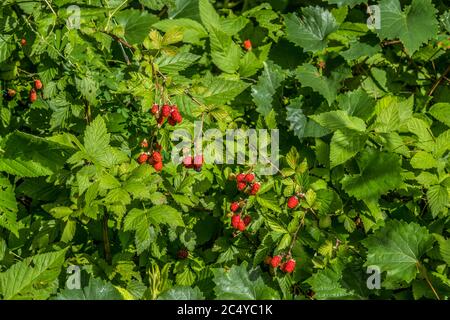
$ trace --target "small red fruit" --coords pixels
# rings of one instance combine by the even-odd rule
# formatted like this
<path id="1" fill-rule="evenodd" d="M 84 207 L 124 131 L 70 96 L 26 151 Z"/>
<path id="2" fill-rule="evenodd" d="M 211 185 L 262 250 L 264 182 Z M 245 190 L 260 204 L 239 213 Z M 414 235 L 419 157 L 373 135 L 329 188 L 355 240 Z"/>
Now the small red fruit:
<path id="1" fill-rule="evenodd" d="M 157 151 L 153 151 L 152 156 L 152 158 L 155 163 L 160 162 L 162 162 L 162 158 L 161 154 Z"/>
<path id="2" fill-rule="evenodd" d="M 169 105 L 165 104 L 165 106 L 164 104 L 161 110 L 162 117 L 166 118 L 167 117 L 170 115 L 171 109 Z"/>
<path id="3" fill-rule="evenodd" d="M 241 220 L 240 215 L 233 215 L 231 219 L 231 225 L 236 229 L 237 229 L 239 224 Z"/>
<path id="4" fill-rule="evenodd" d="M 299 199 L 296 196 L 292 196 L 288 199 L 287 206 L 291 209 L 295 208 L 298 204 L 299 203 Z"/>
<path id="5" fill-rule="evenodd" d="M 32 103 L 37 100 L 37 94 L 35 89 L 33 87 L 30 91 L 29 98 L 30 102 Z"/>
<path id="6" fill-rule="evenodd" d="M 260 184 L 258 183 L 254 183 L 252 186 L 250 193 L 251 195 L 255 195 L 260 189 Z"/>
<path id="7" fill-rule="evenodd" d="M 158 172 L 162 170 L 163 166 L 163 163 L 161 162 L 156 162 L 153 164 L 153 168 L 157 171 L 158 171 Z"/>
<path id="8" fill-rule="evenodd" d="M 161 125 L 164 123 L 165 119 L 162 115 L 158 118 L 157 122 L 160 126 Z"/>
<path id="9" fill-rule="evenodd" d="M 246 187 L 247 186 L 245 182 L 238 182 L 237 185 L 237 187 L 239 191 L 243 191 Z"/>
<path id="10" fill-rule="evenodd" d="M 288 273 L 292 273 L 294 270 L 296 265 L 296 261 L 293 259 L 291 259 L 287 261 L 283 269 L 284 272 Z"/>
<path id="11" fill-rule="evenodd" d="M 278 255 L 272 258 L 270 263 L 273 268 L 277 268 L 279 265 L 282 259 L 282 257 Z"/>
<path id="12" fill-rule="evenodd" d="M 202 166 L 204 162 L 204 158 L 203 155 L 196 155 L 194 159 L 194 167 L 196 167 L 197 168 Z"/>
<path id="13" fill-rule="evenodd" d="M 242 232 L 246 229 L 246 226 L 243 220 L 240 220 L 238 224 L 237 229 Z"/>
<path id="14" fill-rule="evenodd" d="M 20 42 L 21 46 L 25 46 L 27 43 L 26 39 L 24 38 L 22 38 Z"/>
<path id="15" fill-rule="evenodd" d="M 187 168 L 192 168 L 193 166 L 193 158 L 192 156 L 188 156 L 183 159 L 183 165 Z"/>
<path id="16" fill-rule="evenodd" d="M 38 90 L 42 89 L 42 82 L 38 79 L 34 81 L 34 86 L 36 90 Z"/>
<path id="17" fill-rule="evenodd" d="M 245 181 L 249 182 L 249 183 L 253 182 L 254 178 L 255 180 L 255 175 L 251 173 L 246 175 L 245 176 Z"/>
<path id="18" fill-rule="evenodd" d="M 182 121 L 182 117 L 178 110 L 174 110 L 171 114 L 171 118 L 175 121 L 177 122 L 175 123 L 181 123 Z"/>
<path id="19" fill-rule="evenodd" d="M 246 175 L 242 173 L 241 173 L 237 175 L 236 178 L 237 182 L 245 182 L 245 179 Z"/>
<path id="20" fill-rule="evenodd" d="M 148 159 L 148 155 L 145 153 L 141 153 L 138 158 L 138 160 L 137 160 L 139 164 L 141 164 L 145 163 Z"/>
<path id="21" fill-rule="evenodd" d="M 177 253 L 177 257 L 182 260 L 186 259 L 189 255 L 189 253 L 187 249 L 180 249 Z"/>
<path id="22" fill-rule="evenodd" d="M 177 124 L 176 120 L 171 117 L 168 118 L 168 122 L 171 126 L 175 126 Z"/>
<path id="23" fill-rule="evenodd" d="M 244 41 L 243 45 L 246 50 L 249 51 L 252 49 L 252 44 L 250 40 L 248 39 Z"/>
<path id="24" fill-rule="evenodd" d="M 246 227 L 247 226 L 251 223 L 252 218 L 251 217 L 251 216 L 248 215 L 244 217 L 243 221 Z"/>
<path id="25" fill-rule="evenodd" d="M 238 202 L 233 202 L 232 204 L 231 202 L 230 209 L 232 212 L 236 212 L 239 208 L 240 207 Z"/>
<path id="26" fill-rule="evenodd" d="M 156 104 L 153 104 L 151 109 L 151 113 L 155 115 L 156 114 L 159 112 L 159 105 L 155 103 Z"/>

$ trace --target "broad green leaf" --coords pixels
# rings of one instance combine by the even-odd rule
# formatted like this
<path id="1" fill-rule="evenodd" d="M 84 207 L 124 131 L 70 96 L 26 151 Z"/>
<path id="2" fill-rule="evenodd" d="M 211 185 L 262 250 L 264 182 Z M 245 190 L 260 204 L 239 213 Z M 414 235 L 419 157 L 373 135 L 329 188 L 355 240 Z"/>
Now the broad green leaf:
<path id="1" fill-rule="evenodd" d="M 27 258 L 22 261 L 16 263 L 4 272 L 0 273 L 0 292 L 4 300 L 21 299 L 47 299 L 58 287 L 58 279 L 65 256 L 66 250 L 60 250 L 60 251 L 38 254 Z"/>
<path id="2" fill-rule="evenodd" d="M 360 172 L 359 174 L 346 175 L 341 182 L 344 190 L 350 195 L 360 200 L 377 201 L 380 196 L 400 186 L 402 182 L 402 178 L 400 174 L 401 170 L 399 157 L 397 155 L 384 152 L 368 151 L 360 152 L 360 157 L 357 159 Z"/>
<path id="3" fill-rule="evenodd" d="M 367 139 L 367 135 L 359 133 L 354 131 L 348 130 L 337 130 L 333 135 L 330 146 L 330 169 L 344 163 L 348 160 L 355 156 L 358 152 L 362 150 L 364 146 Z"/>
<path id="4" fill-rule="evenodd" d="M 285 15 L 286 33 L 286 37 L 288 40 L 301 47 L 306 51 L 315 52 L 319 51 L 327 47 L 327 36 L 338 29 L 338 25 L 333 15 L 328 11 L 318 6 L 314 7 L 310 6 L 302 9 L 302 16 L 298 17 L 295 13 L 290 13 Z"/>
<path id="5" fill-rule="evenodd" d="M 15 234 L 18 238 L 18 233 L 17 214 L 18 208 L 15 193 L 13 187 L 8 179 L 4 177 L 0 176 L 0 226 L 9 230 Z"/>
<path id="6" fill-rule="evenodd" d="M 117 21 L 124 29 L 124 38 L 128 43 L 133 44 L 141 44 L 147 36 L 153 23 L 158 22 L 158 17 L 145 11 L 142 11 L 134 9 L 127 9 L 119 12 L 115 17 Z"/>
<path id="7" fill-rule="evenodd" d="M 426 152 L 422 151 L 418 151 L 411 159 L 411 163 L 410 161 L 412 167 L 418 169 L 429 169 L 435 167 L 436 167 L 437 163 L 436 159 L 430 154 Z"/>
<path id="8" fill-rule="evenodd" d="M 350 116 L 344 111 L 339 110 L 337 111 L 332 111 L 310 116 L 311 119 L 318 123 L 322 126 L 332 131 L 345 129 L 355 131 L 363 132 L 367 129 L 364 121 L 358 117 Z"/>
<path id="9" fill-rule="evenodd" d="M 408 54 L 411 55 L 418 50 L 420 46 L 436 36 L 438 31 L 438 22 L 436 18 L 436 10 L 431 0 L 412 0 L 411 6 L 406 6 L 402 12 L 400 0 L 382 0 L 379 4 L 380 8 L 381 28 L 378 32 L 381 39 L 400 39 L 404 45 Z"/>
<path id="10" fill-rule="evenodd" d="M 254 271 L 250 272 L 247 269 L 246 264 L 239 265 L 241 266 L 234 265 L 227 271 L 220 269 L 214 269 L 214 278 L 213 280 L 216 285 L 214 289 L 217 299 L 222 300 L 272 300 L 280 298 L 278 292 L 265 284 L 259 273 L 258 268 Z"/>
<path id="11" fill-rule="evenodd" d="M 186 52 L 181 52 L 174 56 L 162 55 L 155 60 L 155 62 L 158 66 L 160 71 L 166 74 L 175 74 L 187 68 L 197 60 L 201 57 L 200 56 Z"/>
<path id="12" fill-rule="evenodd" d="M 101 279 L 97 278 L 90 278 L 89 283 L 86 287 L 78 289 L 70 289 L 66 288 L 59 293 L 55 298 L 55 300 L 123 300 L 122 296 L 112 284 Z"/>
<path id="13" fill-rule="evenodd" d="M 427 198 L 433 217 L 437 217 L 440 213 L 444 213 L 448 212 L 448 208 L 450 205 L 449 193 L 448 188 L 442 185 L 434 185 L 429 188 L 427 192 Z"/>
<path id="14" fill-rule="evenodd" d="M 429 113 L 435 118 L 450 127 L 450 103 L 436 103 L 430 108 Z"/>
<path id="15" fill-rule="evenodd" d="M 175 286 L 170 289 L 164 292 L 160 295 L 159 294 L 158 300 L 203 300 L 205 299 L 203 294 L 198 287 L 190 288 L 192 287 L 184 286 Z"/>
<path id="16" fill-rule="evenodd" d="M 385 227 L 377 230 L 374 234 L 369 236 L 363 243 L 368 250 L 365 266 L 378 266 L 383 273 L 386 272 L 386 279 L 389 283 L 404 282 L 409 283 L 416 278 L 418 271 L 418 264 L 420 264 L 422 256 L 431 248 L 434 240 L 426 228 L 414 223 L 408 223 L 403 221 L 391 220 L 386 223 Z"/>
<path id="17" fill-rule="evenodd" d="M 257 107 L 258 112 L 265 116 L 269 114 L 273 107 L 273 102 L 275 94 L 277 90 L 285 79 L 285 75 L 282 69 L 277 65 L 270 61 L 264 63 L 264 68 L 262 74 L 259 76 L 257 84 L 252 86 L 251 93 L 253 100 Z"/>

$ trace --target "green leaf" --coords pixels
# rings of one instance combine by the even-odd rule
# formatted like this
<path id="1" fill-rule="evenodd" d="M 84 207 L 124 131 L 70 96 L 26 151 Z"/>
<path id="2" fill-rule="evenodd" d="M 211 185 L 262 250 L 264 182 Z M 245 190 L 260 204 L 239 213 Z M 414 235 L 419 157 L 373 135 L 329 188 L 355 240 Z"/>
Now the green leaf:
<path id="1" fill-rule="evenodd" d="M 146 214 L 148 215 L 150 221 L 151 221 L 155 224 L 165 224 L 176 227 L 177 226 L 185 226 L 181 215 L 179 211 L 169 206 L 165 205 L 155 206 L 151 208 L 146 210 Z"/>
<path id="2" fill-rule="evenodd" d="M 432 246 L 434 240 L 426 228 L 414 223 L 408 223 L 403 221 L 391 220 L 386 223 L 385 227 L 377 230 L 374 234 L 369 236 L 363 243 L 368 250 L 365 266 L 378 266 L 382 272 L 386 272 L 386 282 L 393 283 L 404 281 L 408 283 L 415 279 L 418 272 L 418 267 L 417 265 L 421 263 L 420 259 Z"/>
<path id="3" fill-rule="evenodd" d="M 174 56 L 162 55 L 157 58 L 155 62 L 158 66 L 160 71 L 166 74 L 176 74 L 181 71 L 185 69 L 191 65 L 200 58 L 200 56 L 186 52 L 181 52 Z"/>
<path id="4" fill-rule="evenodd" d="M 214 29 L 220 29 L 220 17 L 215 10 L 212 4 L 207 0 L 199 0 L 199 5 L 200 17 L 203 24 L 209 32 Z"/>
<path id="5" fill-rule="evenodd" d="M 335 100 L 339 90 L 341 87 L 341 81 L 351 76 L 350 70 L 346 67 L 340 67 L 336 68 L 336 70 L 332 72 L 330 77 L 326 77 L 320 74 L 319 70 L 314 66 L 310 64 L 306 63 L 298 67 L 295 71 L 296 78 L 300 81 L 301 85 L 307 87 L 311 87 L 313 91 L 317 92 L 323 96 L 327 101 L 330 106 Z"/>
<path id="6" fill-rule="evenodd" d="M 2 34 L 0 37 L 0 63 L 1 63 L 8 59 L 14 49 L 13 38 L 13 36 L 11 35 Z"/>
<path id="7" fill-rule="evenodd" d="M 418 169 L 429 169 L 437 166 L 437 162 L 435 158 L 430 154 L 426 152 L 422 151 L 419 151 L 412 157 L 410 162 L 412 167 Z"/>
<path id="8" fill-rule="evenodd" d="M 339 28 L 335 18 L 329 11 L 318 6 L 314 7 L 310 6 L 302 9 L 303 16 L 300 19 L 296 14 L 292 13 L 285 15 L 286 33 L 286 38 L 295 44 L 305 49 L 305 51 L 316 52 L 322 50 L 327 47 L 327 37 Z"/>
<path id="9" fill-rule="evenodd" d="M 327 0 L 328 3 L 333 4 L 337 4 L 339 7 L 348 5 L 348 6 L 352 7 L 358 4 L 365 3 L 367 3 L 367 0 Z"/>
<path id="10" fill-rule="evenodd" d="M 420 46 L 436 36 L 438 32 L 438 22 L 436 18 L 436 10 L 431 0 L 413 0 L 410 6 L 407 6 L 402 12 L 399 0 L 383 0 L 379 2 L 380 10 L 380 17 L 381 29 L 378 31 L 381 38 L 386 39 L 400 39 L 404 45 L 408 54 L 411 55 L 418 50 Z"/>
<path id="11" fill-rule="evenodd" d="M 287 116 L 286 120 L 290 122 L 290 128 L 299 139 L 303 139 L 308 119 L 304 114 L 302 109 L 303 101 L 302 96 L 291 101 L 290 105 L 286 109 Z"/>
<path id="12" fill-rule="evenodd" d="M 282 69 L 277 65 L 270 61 L 268 61 L 263 63 L 264 67 L 262 74 L 259 76 L 257 84 L 252 86 L 251 93 L 253 100 L 257 107 L 257 111 L 262 115 L 267 116 L 273 107 L 273 102 L 276 91 L 284 80 L 285 79 L 285 75 Z"/>
<path id="13" fill-rule="evenodd" d="M 366 128 L 365 122 L 361 119 L 357 117 L 350 116 L 344 111 L 339 110 L 335 111 L 326 112 L 315 115 L 310 116 L 310 118 L 317 122 L 322 126 L 332 131 L 345 129 L 354 131 L 365 132 Z"/>
<path id="14" fill-rule="evenodd" d="M 436 119 L 450 127 L 450 103 L 436 103 L 430 108 L 429 113 Z"/>
<path id="15" fill-rule="evenodd" d="M 217 299 L 222 300 L 272 300 L 280 299 L 277 291 L 266 285 L 260 275 L 259 268 L 251 272 L 247 271 L 247 267 L 245 263 L 239 266 L 233 265 L 227 272 L 223 269 L 217 269 L 213 270 L 214 276 L 213 280 L 216 285 L 214 289 Z"/>
<path id="16" fill-rule="evenodd" d="M 145 11 L 142 11 L 134 9 L 128 9 L 119 12 L 115 17 L 117 21 L 124 29 L 124 38 L 128 43 L 133 44 L 141 44 L 147 36 L 150 31 L 151 26 L 158 21 L 158 17 Z"/>
<path id="17" fill-rule="evenodd" d="M 400 174 L 401 170 L 399 157 L 394 154 L 383 152 L 379 152 L 371 150 L 366 150 L 360 154 L 359 160 L 357 159 L 360 172 L 359 174 L 347 175 L 341 181 L 343 188 L 348 194 L 360 200 L 377 201 L 381 195 L 385 194 L 389 191 L 394 189 L 400 186 L 402 182 L 402 178 Z"/>
<path id="18" fill-rule="evenodd" d="M 55 298 L 55 300 L 123 300 L 122 296 L 112 284 L 101 279 L 97 278 L 90 278 L 87 286 L 81 289 L 69 289 L 67 288 L 61 291 Z"/>
<path id="19" fill-rule="evenodd" d="M 367 139 L 367 135 L 359 133 L 354 131 L 348 130 L 337 130 L 333 135 L 330 146 L 330 168 L 333 168 L 339 165 L 344 163 L 348 160 L 354 157 L 358 152 L 362 150 L 364 146 Z"/>
<path id="20" fill-rule="evenodd" d="M 198 287 L 190 288 L 192 287 L 186 286 L 179 286 L 177 285 L 159 295 L 158 300 L 203 300 L 205 299 L 203 295 L 203 294 Z"/>
<path id="21" fill-rule="evenodd" d="M 220 105 L 231 101 L 249 86 L 245 82 L 229 80 L 215 77 L 207 77 L 202 82 L 202 86 L 195 89 L 195 93 L 196 97 L 202 100 L 206 104 Z"/>
<path id="22" fill-rule="evenodd" d="M 18 209 L 16 199 L 15 193 L 13 187 L 8 179 L 0 176 L 0 226 L 5 228 L 9 230 L 19 237 L 18 233 L 17 214 Z"/>
<path id="23" fill-rule="evenodd" d="M 448 212 L 448 207 L 450 203 L 449 194 L 447 187 L 440 185 L 434 185 L 429 188 L 427 192 L 427 198 L 433 217 L 437 217 L 440 213 L 444 212 L 444 213 Z"/>
<path id="24" fill-rule="evenodd" d="M 107 166 L 111 150 L 109 146 L 110 140 L 110 134 L 108 134 L 105 122 L 101 116 L 97 116 L 87 127 L 85 131 L 84 140 L 84 145 L 87 155 L 89 159 L 102 165 Z"/>
<path id="25" fill-rule="evenodd" d="M 65 256 L 66 250 L 39 254 L 27 258 L 22 261 L 18 262 L 12 266 L 6 271 L 0 274 L 0 292 L 5 300 L 20 299 L 47 299 L 58 287 L 58 279 Z"/>

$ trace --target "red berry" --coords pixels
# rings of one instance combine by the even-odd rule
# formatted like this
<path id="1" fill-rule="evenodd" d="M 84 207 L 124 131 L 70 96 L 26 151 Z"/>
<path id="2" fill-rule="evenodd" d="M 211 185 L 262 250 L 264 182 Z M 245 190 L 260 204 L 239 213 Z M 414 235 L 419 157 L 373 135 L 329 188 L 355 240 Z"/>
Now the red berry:
<path id="1" fill-rule="evenodd" d="M 158 113 L 159 109 L 159 105 L 155 103 L 156 104 L 153 104 L 151 109 L 151 113 L 155 115 L 156 114 Z"/>
<path id="2" fill-rule="evenodd" d="M 177 252 L 177 256 L 178 258 L 183 260 L 187 258 L 189 254 L 189 253 L 187 249 L 181 249 Z"/>
<path id="3" fill-rule="evenodd" d="M 145 163 L 148 159 L 148 155 L 145 153 L 141 153 L 138 158 L 138 160 L 137 160 L 139 164 L 141 164 Z"/>
<path id="4" fill-rule="evenodd" d="M 162 158 L 161 154 L 157 151 L 153 151 L 152 156 L 152 158 L 155 163 L 160 162 L 162 162 Z"/>
<path id="5" fill-rule="evenodd" d="M 22 38 L 20 42 L 21 45 L 24 46 L 28 43 L 27 42 L 25 38 Z"/>
<path id="6" fill-rule="evenodd" d="M 291 209 L 295 208 L 298 204 L 299 203 L 299 199 L 296 196 L 292 196 L 288 199 L 287 206 Z"/>
<path id="7" fill-rule="evenodd" d="M 231 219 L 231 225 L 236 229 L 237 229 L 239 224 L 241 220 L 240 215 L 233 215 Z"/>
<path id="8" fill-rule="evenodd" d="M 279 265 L 282 259 L 282 257 L 278 255 L 272 258 L 270 263 L 273 268 L 277 268 Z"/>
<path id="9" fill-rule="evenodd" d="M 187 168 L 192 168 L 193 166 L 193 158 L 192 156 L 188 156 L 183 159 L 183 165 Z"/>
<path id="10" fill-rule="evenodd" d="M 34 88 L 33 87 L 30 91 L 29 98 L 30 102 L 32 103 L 37 100 L 37 94 Z"/>
<path id="11" fill-rule="evenodd" d="M 148 148 L 149 144 L 148 146 L 148 141 L 145 139 L 143 139 L 140 144 L 141 147 L 144 148 Z"/>
<path id="12" fill-rule="evenodd" d="M 260 189 L 260 184 L 258 183 L 254 183 L 252 186 L 250 193 L 251 195 L 255 195 Z"/>
<path id="13" fill-rule="evenodd" d="M 240 207 L 238 202 L 234 202 L 230 205 L 230 209 L 232 212 L 236 212 L 239 208 Z"/>
<path id="14" fill-rule="evenodd" d="M 34 81 L 34 86 L 36 90 L 40 90 L 42 87 L 42 82 L 38 79 Z"/>
<path id="15" fill-rule="evenodd" d="M 178 110 L 174 110 L 171 114 L 171 118 L 175 121 L 177 122 L 175 123 L 181 123 L 182 121 L 182 117 Z"/>
<path id="16" fill-rule="evenodd" d="M 238 224 L 237 229 L 242 232 L 243 231 L 246 229 L 246 226 L 243 220 L 240 220 Z"/>
<path id="17" fill-rule="evenodd" d="M 165 119 L 162 115 L 158 118 L 157 122 L 160 126 L 161 125 L 164 123 Z"/>
<path id="18" fill-rule="evenodd" d="M 237 185 L 237 187 L 239 191 L 243 191 L 246 187 L 247 186 L 245 182 L 238 182 Z"/>
<path id="19" fill-rule="evenodd" d="M 163 163 L 161 162 L 156 162 L 153 164 L 153 168 L 157 171 L 158 171 L 158 172 L 162 170 L 163 166 Z"/>
<path id="20" fill-rule="evenodd" d="M 247 226 L 251 223 L 252 218 L 251 217 L 251 216 L 248 215 L 244 217 L 243 221 L 246 227 Z"/>
<path id="21" fill-rule="evenodd" d="M 176 105 L 172 105 L 171 108 L 171 113 L 175 111 L 178 111 L 178 107 Z"/>
<path id="22" fill-rule="evenodd" d="M 296 261 L 293 259 L 291 259 L 287 261 L 283 269 L 284 272 L 288 273 L 292 273 L 294 270 L 296 265 Z"/>
<path id="23" fill-rule="evenodd" d="M 243 44 L 245 49 L 248 51 L 250 51 L 252 48 L 252 44 L 250 40 L 248 39 L 246 40 L 245 40 Z"/>
<path id="24" fill-rule="evenodd" d="M 249 182 L 249 183 L 253 182 L 254 178 L 255 180 L 255 175 L 250 173 L 250 174 L 245 175 L 245 181 Z"/>
<path id="25" fill-rule="evenodd" d="M 194 159 L 194 166 L 195 168 L 199 168 L 203 165 L 204 161 L 204 159 L 203 155 L 196 155 Z"/>
<path id="26" fill-rule="evenodd" d="M 236 180 L 239 182 L 245 182 L 245 179 L 246 175 L 242 173 L 241 173 L 236 176 Z"/>
<path id="27" fill-rule="evenodd" d="M 176 120 L 171 117 L 168 118 L 168 122 L 171 126 L 175 126 L 177 124 Z"/>
<path id="28" fill-rule="evenodd" d="M 166 104 L 162 106 L 161 112 L 162 116 L 166 118 L 167 117 L 170 115 L 171 109 L 169 105 Z"/>

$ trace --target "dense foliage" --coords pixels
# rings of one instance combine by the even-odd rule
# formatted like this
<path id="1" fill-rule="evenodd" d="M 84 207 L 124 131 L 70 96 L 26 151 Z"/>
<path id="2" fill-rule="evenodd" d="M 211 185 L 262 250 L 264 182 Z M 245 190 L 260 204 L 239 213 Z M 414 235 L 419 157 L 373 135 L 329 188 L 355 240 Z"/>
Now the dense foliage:
<path id="1" fill-rule="evenodd" d="M 0 75 L 2 95 L 0 99 L 0 299 L 449 299 L 450 290 L 449 150 L 450 146 L 450 13 L 447 0 L 314 0 L 231 1 L 185 0 L 57 0 L 35 1 L 3 0 L 0 6 Z M 175 129 L 194 130 L 194 121 L 200 121 L 204 130 L 216 128 L 223 132 L 232 128 L 280 129 L 280 161 L 275 175 L 260 175 L 260 165 L 194 163 L 171 162 L 172 134 Z M 381 289 L 366 286 L 368 266 L 377 266 L 381 272 Z M 69 266 L 81 267 L 81 287 L 75 289 L 67 287 Z M 178 114 L 158 119 L 163 104 L 178 105 Z"/>

